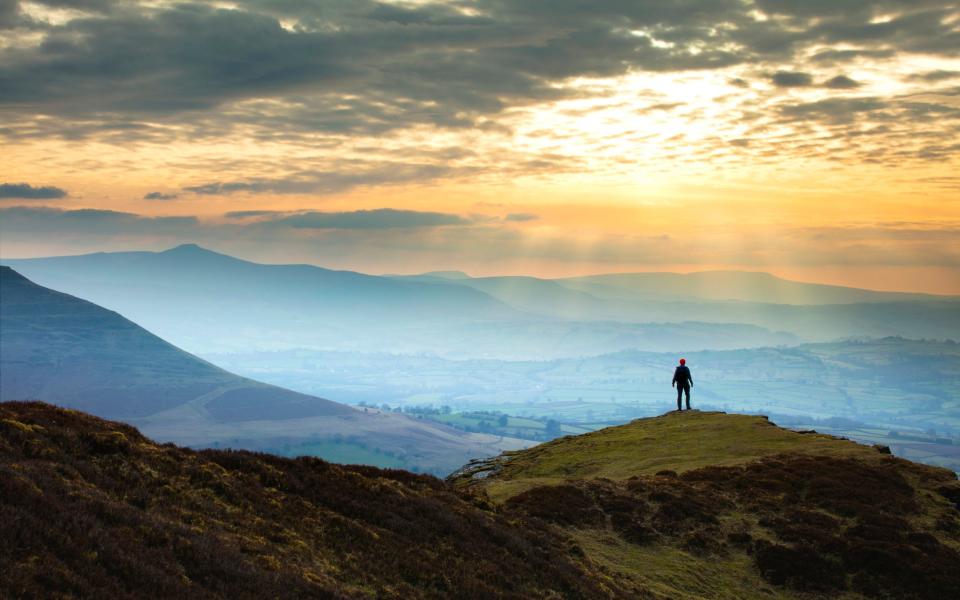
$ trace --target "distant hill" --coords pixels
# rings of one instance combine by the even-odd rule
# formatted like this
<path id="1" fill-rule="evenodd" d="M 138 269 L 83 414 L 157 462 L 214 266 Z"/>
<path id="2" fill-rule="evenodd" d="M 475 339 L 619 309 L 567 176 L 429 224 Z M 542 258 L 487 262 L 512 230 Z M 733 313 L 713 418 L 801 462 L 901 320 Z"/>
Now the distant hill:
<path id="1" fill-rule="evenodd" d="M 951 472 L 902 461 L 873 449 L 826 436 L 786 432 L 756 417 L 698 413 L 675 414 L 561 440 L 468 467 L 449 482 L 403 471 L 339 466 L 308 457 L 294 460 L 245 452 L 207 450 L 199 452 L 151 442 L 130 427 L 40 403 L 0 403 L 0 570 L 0 596 L 7 597 L 406 598 L 731 599 L 906 598 L 940 600 L 953 596 L 960 582 L 960 486 Z"/>
<path id="2" fill-rule="evenodd" d="M 40 399 L 102 416 L 132 422 L 162 440 L 201 446 L 215 444 L 234 447 L 264 448 L 312 440 L 318 443 L 336 436 L 342 446 L 389 453 L 401 464 L 441 471 L 455 467 L 467 458 L 497 452 L 496 448 L 512 442 L 476 434 L 469 435 L 399 415 L 359 410 L 332 401 L 249 380 L 225 371 L 179 349 L 119 315 L 86 301 L 36 285 L 9 267 L 0 267 L 0 400 Z"/>
<path id="3" fill-rule="evenodd" d="M 608 274 L 559 279 L 558 283 L 572 289 L 588 292 L 600 298 L 637 300 L 736 301 L 772 304 L 815 305 L 948 300 L 960 300 L 957 296 L 942 296 L 927 294 L 878 291 L 840 286 L 791 281 L 763 272 L 729 271 L 706 271 L 686 274 L 674 273 L 638 273 Z"/>
<path id="4" fill-rule="evenodd" d="M 517 311 L 485 294 L 467 288 L 420 282 L 406 282 L 348 271 L 336 271 L 308 265 L 271 265 L 252 263 L 189 244 L 161 252 L 128 252 L 2 261 L 38 283 L 82 297 L 118 312 L 179 345 L 203 350 L 298 346 L 382 348 L 385 338 L 402 350 L 411 330 L 442 323 L 457 323 L 516 317 Z"/>
<path id="5" fill-rule="evenodd" d="M 657 598 L 834 598 L 921 598 L 934 600 L 954 593 L 960 582 L 960 490 L 955 474 L 947 470 L 915 464 L 840 438 L 783 430 L 760 417 L 693 411 L 640 420 L 578 436 L 568 436 L 526 450 L 471 464 L 449 478 L 460 490 L 493 500 L 507 514 L 520 514 L 537 523 L 547 523 L 570 536 L 595 563 L 603 567 L 620 585 Z"/>
<path id="6" fill-rule="evenodd" d="M 897 294 L 789 282 L 761 273 L 633 274 L 554 280 L 525 277 L 469 277 L 460 273 L 443 272 L 412 276 L 373 276 L 306 265 L 270 265 L 248 262 L 189 244 L 161 252 L 128 252 L 3 261 L 40 284 L 82 297 L 124 315 L 182 348 L 202 354 L 302 348 L 321 350 L 423 354 L 462 358 L 545 359 L 582 356 L 634 349 L 653 351 L 713 350 L 794 344 L 856 336 L 960 339 L 960 299 L 949 297 Z"/>
<path id="7" fill-rule="evenodd" d="M 960 297 L 875 291 L 788 281 L 766 273 L 732 272 L 703 272 L 688 274 L 664 273 L 615 274 L 552 280 L 518 276 L 459 279 L 444 279 L 427 275 L 401 277 L 405 280 L 442 283 L 475 289 L 527 313 L 579 321 L 671 325 L 683 323 L 708 323 L 714 325 L 749 325 L 767 330 L 768 342 L 761 342 L 756 336 L 744 337 L 731 330 L 727 335 L 730 345 L 723 346 L 703 331 L 706 343 L 699 346 L 687 345 L 686 349 L 725 349 L 793 343 L 799 339 L 806 341 L 825 341 L 854 336 L 960 339 Z M 669 350 L 678 348 L 639 346 L 632 347 L 653 350 Z M 774 339 L 786 335 L 796 336 L 792 341 Z"/>

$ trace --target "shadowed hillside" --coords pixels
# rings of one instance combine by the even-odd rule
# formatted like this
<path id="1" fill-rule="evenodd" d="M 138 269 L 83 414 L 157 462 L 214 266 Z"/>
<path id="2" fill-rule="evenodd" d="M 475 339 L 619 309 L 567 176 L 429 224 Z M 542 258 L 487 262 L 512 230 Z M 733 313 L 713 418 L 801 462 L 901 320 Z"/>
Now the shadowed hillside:
<path id="1" fill-rule="evenodd" d="M 0 321 L 3 374 L 0 384 L 0 399 L 43 399 L 111 418 L 130 419 L 158 413 L 205 396 L 209 413 L 225 420 L 252 420 L 260 418 L 294 418 L 353 414 L 354 410 L 344 405 L 238 377 L 184 352 L 115 313 L 83 300 L 36 285 L 8 267 L 0 267 Z"/>
<path id="2" fill-rule="evenodd" d="M 312 458 L 289 459 L 240 451 L 195 451 L 150 442 L 131 427 L 39 403 L 0 403 L 0 572 L 0 597 L 30 596 L 245 598 L 280 597 L 355 598 L 785 598 L 909 598 L 939 600 L 952 596 L 960 582 L 960 485 L 950 472 L 897 459 L 871 448 L 824 436 L 783 431 L 760 418 L 690 413 L 643 420 L 472 465 L 448 482 L 403 471 L 337 466 Z M 489 498 L 484 491 L 506 481 L 529 483 Z"/>
<path id="3" fill-rule="evenodd" d="M 81 299 L 39 286 L 7 267 L 0 267 L 0 400 L 41 400 L 132 423 L 158 439 L 194 446 L 221 446 L 252 449 L 299 447 L 302 453 L 333 457 L 342 462 L 381 463 L 446 473 L 473 457 L 495 454 L 503 449 L 523 447 L 526 443 L 479 434 L 464 435 L 451 428 L 398 415 L 364 410 L 236 376 L 175 347 L 118 314 Z"/>
<path id="4" fill-rule="evenodd" d="M 562 438 L 530 449 L 472 464 L 449 479 L 460 488 L 494 500 L 505 512 L 525 515 L 533 522 L 548 524 L 579 542 L 588 557 L 609 569 L 624 587 L 665 598 L 807 598 L 811 597 L 926 598 L 933 600 L 954 594 L 960 583 L 960 485 L 952 472 L 897 459 L 879 449 L 828 436 L 782 430 L 760 417 L 689 412 L 669 414 L 579 436 Z"/>
<path id="5" fill-rule="evenodd" d="M 566 539 L 539 524 L 513 524 L 511 519 L 473 505 L 434 477 L 367 467 L 341 467 L 312 458 L 288 459 L 244 452 L 188 450 L 150 442 L 131 427 L 39 403 L 0 403 L 0 588 L 0 597 L 175 598 L 440 598 L 579 598 L 626 597 L 601 583 L 601 578 Z"/>

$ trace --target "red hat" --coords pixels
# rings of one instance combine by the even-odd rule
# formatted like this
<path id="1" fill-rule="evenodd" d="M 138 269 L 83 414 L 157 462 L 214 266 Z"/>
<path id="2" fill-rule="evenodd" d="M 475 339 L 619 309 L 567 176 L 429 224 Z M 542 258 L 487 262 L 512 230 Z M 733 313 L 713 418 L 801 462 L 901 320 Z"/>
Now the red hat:
<path id="1" fill-rule="evenodd" d="M 679 361 L 680 365 L 685 365 L 685 361 L 686 362 L 684 358 L 681 358 Z"/>

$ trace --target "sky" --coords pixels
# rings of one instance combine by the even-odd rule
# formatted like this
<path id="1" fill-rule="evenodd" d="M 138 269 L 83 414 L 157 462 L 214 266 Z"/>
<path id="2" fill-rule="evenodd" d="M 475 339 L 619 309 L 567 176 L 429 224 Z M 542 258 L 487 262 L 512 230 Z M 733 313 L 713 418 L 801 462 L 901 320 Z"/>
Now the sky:
<path id="1" fill-rule="evenodd" d="M 0 1 L 0 256 L 8 258 L 119 250 L 160 250 L 187 242 L 261 262 L 302 262 L 374 273 L 406 273 L 453 269 L 476 275 L 525 274 L 550 277 L 608 272 L 731 269 L 765 271 L 795 279 L 881 289 L 960 294 L 960 2 L 941 0 L 506 0 L 387 2 L 356 0 L 196 2 L 84 0 Z"/>

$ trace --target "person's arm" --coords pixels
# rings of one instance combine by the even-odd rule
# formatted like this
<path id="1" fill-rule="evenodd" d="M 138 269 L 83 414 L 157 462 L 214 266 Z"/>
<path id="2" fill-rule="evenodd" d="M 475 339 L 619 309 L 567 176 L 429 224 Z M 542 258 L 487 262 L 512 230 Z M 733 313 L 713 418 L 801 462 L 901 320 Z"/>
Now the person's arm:
<path id="1" fill-rule="evenodd" d="M 671 387 L 675 387 L 677 380 L 677 373 L 678 369 L 675 369 L 675 371 L 671 385 Z"/>

